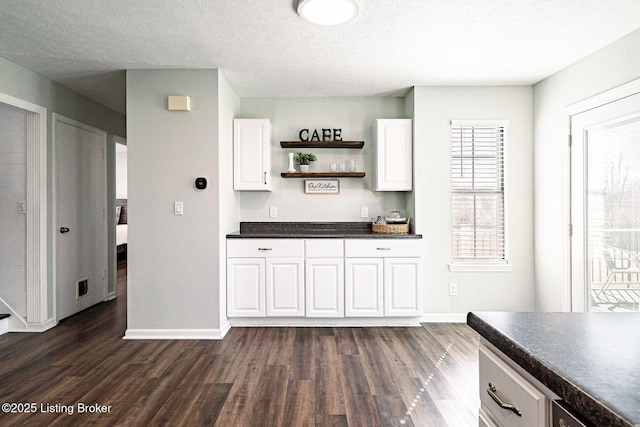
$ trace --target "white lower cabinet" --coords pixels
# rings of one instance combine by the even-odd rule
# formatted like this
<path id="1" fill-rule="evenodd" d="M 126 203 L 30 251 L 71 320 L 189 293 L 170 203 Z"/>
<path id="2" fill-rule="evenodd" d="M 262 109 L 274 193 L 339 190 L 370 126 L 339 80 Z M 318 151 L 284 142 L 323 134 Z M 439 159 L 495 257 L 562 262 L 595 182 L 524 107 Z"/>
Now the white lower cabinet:
<path id="1" fill-rule="evenodd" d="M 314 258 L 310 259 L 306 259 L 306 317 L 337 318 L 344 317 L 344 260 L 341 258 Z"/>
<path id="2" fill-rule="evenodd" d="M 346 271 L 346 317 L 414 317 L 422 315 L 422 278 L 421 241 L 417 239 L 355 239 L 345 241 Z"/>
<path id="3" fill-rule="evenodd" d="M 304 317 L 305 313 L 304 270 L 304 260 L 301 258 L 266 258 L 266 315 L 276 317 Z"/>
<path id="4" fill-rule="evenodd" d="M 344 241 L 340 239 L 314 239 L 305 241 L 305 257 L 306 316 L 313 318 L 344 318 Z"/>
<path id="5" fill-rule="evenodd" d="M 303 241 L 296 239 L 232 239 L 227 241 L 227 316 L 232 317 L 305 317 L 304 263 L 304 248 Z"/>
<path id="6" fill-rule="evenodd" d="M 422 315 L 422 310 L 421 306 L 422 298 L 422 271 L 420 258 L 384 258 L 384 300 L 385 304 L 384 311 L 385 316 L 396 316 L 400 317 L 409 316 L 418 316 Z"/>
<path id="7" fill-rule="evenodd" d="M 485 346 L 481 345 L 479 351 L 479 390 L 481 405 L 479 413 L 479 426 L 515 427 L 544 427 L 550 425 L 549 416 L 549 397 L 553 393 L 544 387 L 538 387 L 518 373 L 496 354 Z"/>
<path id="8" fill-rule="evenodd" d="M 265 299 L 265 259 L 259 258 L 229 258 L 227 261 L 227 313 L 229 317 L 264 317 L 266 314 Z"/>
<path id="9" fill-rule="evenodd" d="M 422 290 L 421 241 L 417 239 L 227 239 L 227 317 L 295 317 L 318 318 L 347 318 L 418 317 L 422 315 Z"/>
<path id="10" fill-rule="evenodd" d="M 384 316 L 383 260 L 380 258 L 347 258 L 345 262 L 346 266 L 345 289 L 345 315 L 348 317 L 380 317 Z"/>

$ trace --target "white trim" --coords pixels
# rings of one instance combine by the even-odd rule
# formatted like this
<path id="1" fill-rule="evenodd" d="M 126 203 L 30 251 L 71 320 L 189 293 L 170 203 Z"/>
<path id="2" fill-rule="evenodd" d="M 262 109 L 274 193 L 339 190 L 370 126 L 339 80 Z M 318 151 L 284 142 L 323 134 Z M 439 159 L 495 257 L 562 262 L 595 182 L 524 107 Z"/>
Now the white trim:
<path id="1" fill-rule="evenodd" d="M 422 316 L 420 320 L 421 323 L 466 323 L 467 313 L 427 313 Z"/>
<path id="2" fill-rule="evenodd" d="M 505 128 L 509 127 L 509 120 L 503 120 L 501 119 L 497 120 L 490 119 L 486 120 L 450 120 L 450 126 L 455 127 L 505 127 Z"/>
<path id="3" fill-rule="evenodd" d="M 48 318 L 47 263 L 47 120 L 47 108 L 0 92 L 0 102 L 27 111 L 27 197 L 26 252 L 26 320 L 16 314 L 24 323 L 29 322 L 39 323 Z"/>
<path id="4" fill-rule="evenodd" d="M 9 332 L 9 325 L 8 327 L 9 322 L 9 318 L 5 318 L 0 320 L 0 335 L 2 335 Z"/>
<path id="5" fill-rule="evenodd" d="M 449 271 L 454 272 L 509 272 L 512 268 L 512 264 L 508 263 L 496 263 L 488 262 L 484 263 L 480 262 L 468 263 L 453 263 L 453 262 L 448 265 Z"/>
<path id="6" fill-rule="evenodd" d="M 123 338 L 128 340 L 147 339 L 153 339 L 158 340 L 162 339 L 181 340 L 221 340 L 229 329 L 224 327 L 223 329 L 127 329 Z"/>
<path id="7" fill-rule="evenodd" d="M 399 326 L 411 327 L 420 326 L 420 317 L 380 317 L 358 318 L 287 318 L 270 317 L 266 318 L 230 318 L 229 321 L 232 327 L 376 327 Z"/>
<path id="8" fill-rule="evenodd" d="M 609 90 L 572 104 L 564 108 L 565 116 L 575 115 L 621 99 L 635 94 L 640 92 L 640 78 L 632 81 Z"/>
<path id="9" fill-rule="evenodd" d="M 571 222 L 571 152 L 568 140 L 571 135 L 571 117 L 573 116 L 618 100 L 640 93 L 640 78 L 627 83 L 564 107 L 562 122 L 563 130 L 561 141 L 563 145 L 562 156 L 562 162 L 564 166 L 562 173 L 563 196 L 562 217 L 564 218 L 562 243 L 563 261 L 562 311 L 571 312 L 577 305 L 572 302 L 572 260 L 571 237 L 568 232 Z"/>
<path id="10" fill-rule="evenodd" d="M 18 324 L 9 322 L 9 332 L 44 332 L 56 326 L 57 322 L 53 319 L 49 319 L 45 321 L 38 323 Z M 8 320 L 12 319 L 11 316 Z"/>

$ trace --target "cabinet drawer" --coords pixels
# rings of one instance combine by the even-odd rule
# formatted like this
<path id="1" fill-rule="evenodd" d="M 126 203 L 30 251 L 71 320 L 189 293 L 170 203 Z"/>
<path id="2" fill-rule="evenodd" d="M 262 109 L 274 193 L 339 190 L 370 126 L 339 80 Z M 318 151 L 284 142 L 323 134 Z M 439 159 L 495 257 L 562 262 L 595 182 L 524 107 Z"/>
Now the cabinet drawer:
<path id="1" fill-rule="evenodd" d="M 340 239 L 314 239 L 305 241 L 305 252 L 307 258 L 319 258 L 344 257 L 344 240 Z"/>
<path id="2" fill-rule="evenodd" d="M 480 347 L 479 355 L 480 399 L 482 403 L 498 422 L 504 426 L 517 427 L 546 426 L 546 415 L 547 411 L 546 396 L 497 356 L 484 347 Z M 512 405 L 520 412 L 519 416 L 515 411 L 501 407 L 494 399 L 494 397 L 506 404 Z M 494 396 L 492 398 L 490 390 Z"/>
<path id="3" fill-rule="evenodd" d="M 257 257 L 269 258 L 274 257 L 283 258 L 281 257 L 300 258 L 304 257 L 304 241 L 301 239 L 227 239 L 227 256 L 233 258 L 242 257 L 246 258 Z"/>
<path id="4" fill-rule="evenodd" d="M 345 257 L 421 257 L 421 239 L 347 239 L 345 242 Z"/>

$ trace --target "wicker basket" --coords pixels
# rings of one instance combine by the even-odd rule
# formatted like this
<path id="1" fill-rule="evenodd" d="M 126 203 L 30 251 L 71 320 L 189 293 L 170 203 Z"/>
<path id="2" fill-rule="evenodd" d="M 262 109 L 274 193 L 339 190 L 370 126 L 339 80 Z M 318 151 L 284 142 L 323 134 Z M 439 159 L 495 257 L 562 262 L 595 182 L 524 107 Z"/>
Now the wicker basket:
<path id="1" fill-rule="evenodd" d="M 391 234 L 406 234 L 409 232 L 409 228 L 410 218 L 409 218 L 406 223 L 400 224 L 383 224 L 385 225 L 376 224 L 374 219 L 372 222 L 372 229 L 374 233 Z"/>

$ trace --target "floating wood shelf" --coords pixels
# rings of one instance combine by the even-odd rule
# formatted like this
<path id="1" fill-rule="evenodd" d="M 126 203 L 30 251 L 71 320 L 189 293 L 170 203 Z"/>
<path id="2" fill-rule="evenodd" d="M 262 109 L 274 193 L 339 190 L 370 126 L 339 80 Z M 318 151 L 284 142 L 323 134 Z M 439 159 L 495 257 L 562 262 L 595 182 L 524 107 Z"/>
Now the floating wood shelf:
<path id="1" fill-rule="evenodd" d="M 296 141 L 281 141 L 280 144 L 282 148 L 336 148 L 359 149 L 364 146 L 364 141 L 322 141 L 318 142 Z"/>
<path id="2" fill-rule="evenodd" d="M 365 172 L 282 172 L 281 175 L 284 178 L 362 178 L 365 176 Z"/>

